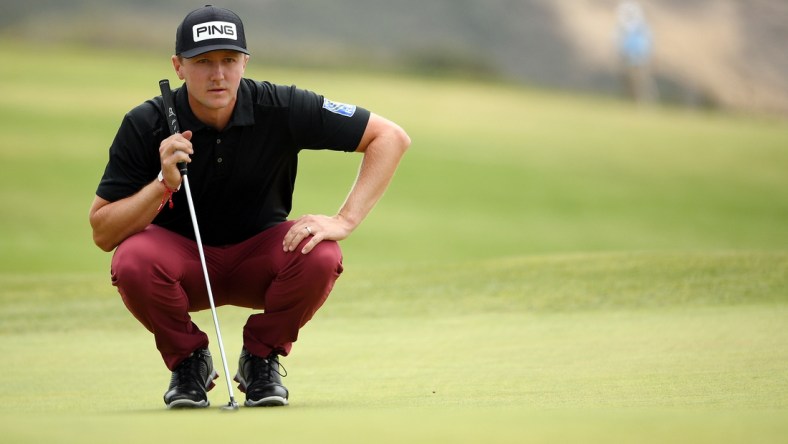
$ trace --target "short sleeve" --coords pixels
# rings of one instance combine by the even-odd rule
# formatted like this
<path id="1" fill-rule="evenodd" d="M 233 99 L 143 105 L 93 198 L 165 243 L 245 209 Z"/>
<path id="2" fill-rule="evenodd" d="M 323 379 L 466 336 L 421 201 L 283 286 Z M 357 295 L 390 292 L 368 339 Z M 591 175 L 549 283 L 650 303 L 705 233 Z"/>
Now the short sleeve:
<path id="1" fill-rule="evenodd" d="M 156 111 L 154 102 L 148 101 L 126 114 L 109 149 L 109 159 L 96 192 L 98 196 L 111 202 L 133 195 L 155 178 L 160 168 L 158 147 L 165 134 L 159 120 L 160 113 Z"/>
<path id="2" fill-rule="evenodd" d="M 289 122 L 296 144 L 303 149 L 325 149 L 351 152 L 357 149 L 367 125 L 371 113 L 362 107 L 330 100 L 321 95 L 309 91 L 291 87 L 290 92 Z"/>

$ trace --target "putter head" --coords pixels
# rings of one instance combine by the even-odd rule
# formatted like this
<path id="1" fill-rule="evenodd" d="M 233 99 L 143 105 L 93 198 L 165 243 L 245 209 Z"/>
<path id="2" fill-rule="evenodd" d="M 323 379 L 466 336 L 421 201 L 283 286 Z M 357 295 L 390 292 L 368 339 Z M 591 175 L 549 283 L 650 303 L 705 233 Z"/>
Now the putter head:
<path id="1" fill-rule="evenodd" d="M 221 411 L 237 411 L 239 410 L 239 406 L 237 402 L 233 399 L 226 405 L 222 407 L 221 406 Z"/>

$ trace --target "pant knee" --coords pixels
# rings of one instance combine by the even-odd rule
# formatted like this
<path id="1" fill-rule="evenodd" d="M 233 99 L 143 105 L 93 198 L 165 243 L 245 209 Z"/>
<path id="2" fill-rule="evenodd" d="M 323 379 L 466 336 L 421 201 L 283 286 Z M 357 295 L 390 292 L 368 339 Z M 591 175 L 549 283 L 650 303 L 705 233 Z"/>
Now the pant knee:
<path id="1" fill-rule="evenodd" d="M 148 277 L 150 273 L 151 265 L 150 249 L 128 238 L 125 242 L 118 246 L 113 256 L 111 263 L 111 272 L 113 285 L 120 286 L 125 286 L 126 282 L 132 284 Z"/>
<path id="2" fill-rule="evenodd" d="M 312 275 L 335 279 L 343 272 L 342 255 L 339 245 L 336 241 L 323 241 L 307 254 L 303 255 L 305 269 Z"/>

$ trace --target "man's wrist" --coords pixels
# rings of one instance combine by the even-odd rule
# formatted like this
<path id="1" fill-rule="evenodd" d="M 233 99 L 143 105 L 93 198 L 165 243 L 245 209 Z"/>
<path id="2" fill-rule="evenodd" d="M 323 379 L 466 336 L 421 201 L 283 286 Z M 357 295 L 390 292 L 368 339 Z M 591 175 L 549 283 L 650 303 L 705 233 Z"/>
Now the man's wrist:
<path id="1" fill-rule="evenodd" d="M 336 214 L 335 219 L 339 220 L 345 226 L 348 231 L 352 232 L 360 223 L 360 221 L 357 221 L 348 216 L 347 214 L 340 211 Z"/>
<path id="2" fill-rule="evenodd" d="M 180 184 L 175 188 L 171 188 L 167 183 L 163 175 L 163 171 L 160 171 L 158 175 L 158 180 L 168 189 L 173 191 L 171 192 L 176 192 L 180 190 L 181 186 L 181 184 Z"/>

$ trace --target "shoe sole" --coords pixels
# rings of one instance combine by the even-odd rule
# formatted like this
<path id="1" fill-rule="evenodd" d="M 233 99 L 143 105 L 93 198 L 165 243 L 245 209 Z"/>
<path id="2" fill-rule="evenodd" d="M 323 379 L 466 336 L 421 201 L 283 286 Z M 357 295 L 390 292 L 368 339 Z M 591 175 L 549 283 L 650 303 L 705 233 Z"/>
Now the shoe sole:
<path id="1" fill-rule="evenodd" d="M 277 396 L 266 397 L 255 401 L 250 400 L 246 400 L 244 404 L 247 407 L 272 407 L 287 406 L 289 401 L 285 398 Z"/>
<path id="2" fill-rule="evenodd" d="M 174 410 L 185 409 L 189 409 L 206 408 L 210 406 L 210 402 L 206 400 L 197 402 L 192 400 L 183 399 L 172 401 L 168 406 L 167 404 L 167 409 Z"/>

